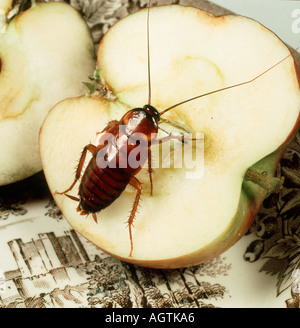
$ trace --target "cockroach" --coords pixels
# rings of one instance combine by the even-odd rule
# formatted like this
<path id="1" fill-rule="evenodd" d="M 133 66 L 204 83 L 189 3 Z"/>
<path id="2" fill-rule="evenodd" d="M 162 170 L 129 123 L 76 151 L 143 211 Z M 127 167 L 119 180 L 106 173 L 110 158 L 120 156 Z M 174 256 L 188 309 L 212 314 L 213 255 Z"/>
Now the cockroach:
<path id="1" fill-rule="evenodd" d="M 56 194 L 63 194 L 73 200 L 79 202 L 77 210 L 82 215 L 87 215 L 91 214 L 97 224 L 97 218 L 96 214 L 110 205 L 120 196 L 128 184 L 132 186 L 137 190 L 134 202 L 127 223 L 129 229 L 130 245 L 130 252 L 129 257 L 132 257 L 133 249 L 133 244 L 132 229 L 140 199 L 142 191 L 142 186 L 136 176 L 148 160 L 148 171 L 150 183 L 150 196 L 153 192 L 153 185 L 152 176 L 153 170 L 151 166 L 151 151 L 150 146 L 172 140 L 178 140 L 184 143 L 184 138 L 181 136 L 169 134 L 165 137 L 157 138 L 159 125 L 163 120 L 161 117 L 170 110 L 181 105 L 199 98 L 240 86 L 251 83 L 278 65 L 291 55 L 291 53 L 287 56 L 257 76 L 247 81 L 232 85 L 190 98 L 180 102 L 159 112 L 156 108 L 151 105 L 150 49 L 149 42 L 149 26 L 150 6 L 151 0 L 148 3 L 147 26 L 148 74 L 148 103 L 141 108 L 135 108 L 130 110 L 123 115 L 119 121 L 117 120 L 110 121 L 106 127 L 99 133 L 98 145 L 89 144 L 84 147 L 77 168 L 74 181 L 68 189 L 62 192 L 56 191 Z M 141 151 L 137 155 L 140 164 L 136 167 L 132 167 L 129 162 L 128 154 L 137 149 L 138 146 Z M 72 196 L 68 193 L 75 185 L 81 177 L 78 193 L 79 197 Z M 92 156 L 83 174 L 81 175 L 88 151 Z M 107 165 L 107 162 L 114 162 L 114 166 Z M 137 140 L 134 135 L 143 136 Z"/>

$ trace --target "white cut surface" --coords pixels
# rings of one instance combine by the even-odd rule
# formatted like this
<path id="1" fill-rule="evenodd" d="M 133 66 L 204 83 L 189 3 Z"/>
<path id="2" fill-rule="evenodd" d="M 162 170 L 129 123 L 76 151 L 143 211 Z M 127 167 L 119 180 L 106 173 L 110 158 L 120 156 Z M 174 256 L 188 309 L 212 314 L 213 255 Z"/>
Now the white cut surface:
<path id="1" fill-rule="evenodd" d="M 204 133 L 204 175 L 199 179 L 186 179 L 186 169 L 156 169 L 153 179 L 155 195 L 149 196 L 149 178 L 143 169 L 137 177 L 143 184 L 142 202 L 133 228 L 133 259 L 144 261 L 171 259 L 198 251 L 213 243 L 220 243 L 226 239 L 224 232 L 234 222 L 241 197 L 243 177 L 247 169 L 280 147 L 290 135 L 299 117 L 300 93 L 293 60 L 292 56 L 252 83 L 218 93 L 181 106 L 169 112 L 166 116 L 190 128 L 195 132 Z M 179 6 L 153 7 L 150 17 L 151 37 L 150 42 L 151 48 L 152 104 L 160 110 L 193 96 L 252 79 L 272 66 L 290 53 L 274 34 L 252 20 L 235 16 L 216 18 L 197 9 Z M 120 119 L 120 105 L 85 97 L 65 101 L 55 106 L 45 121 L 41 135 L 41 153 L 46 177 L 52 192 L 65 190 L 73 183 L 75 166 L 85 145 L 96 140 L 96 132 L 102 130 L 110 119 Z M 146 11 L 141 11 L 116 24 L 103 39 L 98 52 L 98 63 L 102 77 L 121 101 L 131 107 L 142 107 L 147 101 L 148 93 L 147 84 Z M 135 191 L 128 187 L 115 202 L 97 215 L 98 223 L 94 222 L 92 216 L 80 216 L 76 210 L 78 204 L 65 196 L 56 195 L 55 199 L 67 219 L 75 229 L 104 250 L 127 259 L 130 251 L 129 234 L 125 224 L 134 201 Z M 78 190 L 78 183 L 70 193 L 76 197 Z M 60 133 L 54 134 L 55 129 Z"/>
<path id="2" fill-rule="evenodd" d="M 170 6 L 154 7 L 150 12 L 150 47 L 152 90 L 152 105 L 159 109 L 164 109 L 186 99 L 228 86 L 251 80 L 280 61 L 288 55 L 289 51 L 275 35 L 256 21 L 239 16 L 223 16 L 218 18 L 192 7 Z M 176 114 L 195 131 L 207 134 L 216 148 L 214 152 L 220 156 L 231 154 L 231 159 L 238 158 L 246 147 L 251 154 L 253 145 L 254 152 L 253 164 L 283 143 L 294 126 L 299 114 L 299 88 L 292 55 L 282 63 L 252 83 L 194 101 L 173 110 L 168 116 L 172 118 Z M 98 64 L 103 78 L 113 89 L 115 93 L 121 100 L 133 107 L 142 106 L 147 102 L 148 93 L 147 82 L 147 54 L 145 26 L 146 18 L 146 11 L 141 11 L 115 25 L 103 40 L 98 53 Z M 217 142 L 212 136 L 215 132 L 223 138 Z M 227 145 L 220 150 L 221 143 Z M 245 130 L 245 124 L 250 126 Z M 116 48 L 121 49 L 121 54 Z M 168 19 L 162 19 L 165 15 Z"/>
<path id="3" fill-rule="evenodd" d="M 88 80 L 88 75 L 92 73 L 95 65 L 93 50 L 93 43 L 88 28 L 78 12 L 68 5 L 61 3 L 47 3 L 45 4 L 38 4 L 13 20 L 6 28 L 6 32 L 0 35 L 0 56 L 2 64 L 0 76 L 0 185 L 6 184 L 23 179 L 41 170 L 41 165 L 38 147 L 38 137 L 40 127 L 48 111 L 58 102 L 66 98 L 82 94 L 84 88 L 81 82 Z"/>
<path id="4" fill-rule="evenodd" d="M 11 0 L 0 0 L 0 13 L 1 15 L 1 10 L 2 10 L 6 13 L 8 12 L 11 7 L 13 1 Z"/>
<path id="5" fill-rule="evenodd" d="M 195 243 L 201 247 L 205 245 L 224 231 L 234 215 L 239 197 L 242 174 L 238 175 L 230 166 L 226 173 L 216 174 L 207 168 L 203 177 L 196 184 L 194 180 L 185 178 L 185 170 L 179 169 L 157 169 L 154 178 L 154 196 L 150 197 L 148 176 L 144 170 L 137 177 L 143 184 L 143 195 L 134 230 L 134 257 L 146 259 L 171 257 L 190 252 L 195 247 Z M 91 141 L 96 142 L 96 132 L 101 130 L 108 120 L 108 105 L 95 100 L 85 97 L 66 100 L 55 106 L 48 116 L 41 133 L 41 154 L 48 183 L 52 192 L 66 190 L 74 180 L 74 168 L 77 164 L 83 147 Z M 128 231 L 125 224 L 135 196 L 135 191 L 131 188 L 127 188 L 120 197 L 109 207 L 98 214 L 98 225 L 94 222 L 91 216 L 87 217 L 79 215 L 76 211 L 77 203 L 65 196 L 55 194 L 55 199 L 67 219 L 75 229 L 84 235 L 90 240 L 110 252 L 116 252 L 127 258 L 130 248 Z M 78 183 L 70 194 L 77 196 Z M 199 200 L 205 201 L 206 207 L 199 207 Z M 72 129 L 65 129 L 65 121 L 68 121 Z M 224 210 L 228 215 L 228 219 L 224 219 Z M 184 243 L 181 236 L 188 236 Z M 200 241 L 198 231 L 202 231 Z M 56 128 L 60 133 L 54 134 Z M 175 245 L 169 244 L 171 239 Z M 168 230 L 168 237 L 164 236 Z M 215 212 L 210 213 L 213 207 Z"/>

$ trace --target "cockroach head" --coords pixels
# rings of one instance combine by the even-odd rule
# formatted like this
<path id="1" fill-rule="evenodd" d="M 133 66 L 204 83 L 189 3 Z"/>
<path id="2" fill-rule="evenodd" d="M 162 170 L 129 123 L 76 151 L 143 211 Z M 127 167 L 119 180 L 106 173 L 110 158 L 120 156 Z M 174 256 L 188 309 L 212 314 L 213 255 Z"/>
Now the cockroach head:
<path id="1" fill-rule="evenodd" d="M 146 112 L 154 118 L 156 122 L 159 122 L 160 120 L 160 114 L 155 107 L 152 106 L 148 104 L 143 107 L 143 108 Z"/>

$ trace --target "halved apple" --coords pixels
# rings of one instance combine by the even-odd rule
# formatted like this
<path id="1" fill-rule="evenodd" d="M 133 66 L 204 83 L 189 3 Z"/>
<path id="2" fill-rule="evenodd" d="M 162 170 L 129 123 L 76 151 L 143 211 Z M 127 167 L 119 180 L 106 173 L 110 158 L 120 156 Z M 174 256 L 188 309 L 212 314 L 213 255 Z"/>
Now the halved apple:
<path id="1" fill-rule="evenodd" d="M 18 15 L 6 25 L 0 36 L 0 185 L 8 184 L 26 178 L 42 169 L 38 146 L 38 136 L 40 127 L 48 111 L 59 101 L 66 98 L 82 94 L 84 89 L 80 81 L 86 81 L 88 77 L 93 71 L 95 63 L 94 47 L 90 32 L 85 22 L 78 12 L 70 6 L 64 3 L 53 3 L 36 4 L 26 11 Z"/>
<path id="2" fill-rule="evenodd" d="M 186 169 L 157 168 L 153 177 L 154 195 L 150 196 L 150 184 L 146 170 L 142 170 L 137 177 L 143 184 L 143 195 L 133 232 L 133 255 L 129 258 L 130 244 L 128 230 L 125 224 L 135 196 L 135 191 L 130 187 L 111 205 L 97 214 L 98 223 L 94 222 L 92 216 L 85 217 L 76 212 L 77 203 L 64 195 L 54 194 L 66 190 L 74 181 L 74 171 L 83 148 L 88 142 L 96 143 L 96 133 L 102 130 L 109 120 L 118 119 L 130 108 L 140 107 L 147 103 L 148 92 L 147 69 L 146 11 L 142 10 L 114 24 L 101 42 L 98 53 L 98 66 L 102 81 L 116 97 L 114 101 L 88 96 L 68 99 L 57 104 L 49 113 L 40 131 L 40 150 L 45 175 L 54 198 L 65 217 L 77 231 L 105 251 L 126 261 L 149 267 L 170 268 L 189 266 L 208 260 L 229 248 L 247 231 L 268 192 L 263 182 L 272 176 L 283 152 L 296 132 L 299 123 L 300 93 L 295 62 L 291 56 L 251 83 L 189 102 L 166 113 L 164 117 L 176 122 L 192 131 L 204 133 L 204 175 L 199 179 L 186 179 Z M 150 13 L 150 45 L 152 96 L 152 104 L 160 111 L 176 103 L 207 92 L 250 80 L 257 76 L 290 54 L 286 46 L 271 32 L 260 24 L 248 18 L 233 15 L 215 18 L 212 14 L 194 8 L 174 5 L 151 8 Z M 69 194 L 77 197 L 80 180 Z M 167 130 L 172 126 L 165 123 L 160 126 Z"/>

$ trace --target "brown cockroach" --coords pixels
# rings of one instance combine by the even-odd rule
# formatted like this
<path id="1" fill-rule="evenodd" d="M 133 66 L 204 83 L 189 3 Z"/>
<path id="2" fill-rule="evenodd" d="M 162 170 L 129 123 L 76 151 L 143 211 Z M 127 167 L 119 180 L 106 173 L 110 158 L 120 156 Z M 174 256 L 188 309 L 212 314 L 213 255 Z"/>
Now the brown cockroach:
<path id="1" fill-rule="evenodd" d="M 132 228 L 140 199 L 142 190 L 142 186 L 136 176 L 148 160 L 148 170 L 151 187 L 150 192 L 152 196 L 153 189 L 151 159 L 151 151 L 150 146 L 174 139 L 183 142 L 187 139 L 177 135 L 170 135 L 158 139 L 157 135 L 162 115 L 172 109 L 190 101 L 216 93 L 250 83 L 262 76 L 293 54 L 291 53 L 287 56 L 265 71 L 252 79 L 244 82 L 219 89 L 185 100 L 159 112 L 151 104 L 150 54 L 149 53 L 149 29 L 150 1 L 148 4 L 147 27 L 148 69 L 148 104 L 141 108 L 134 108 L 125 113 L 119 121 L 115 120 L 109 122 L 107 126 L 99 133 L 100 135 L 98 145 L 89 144 L 85 146 L 82 152 L 76 172 L 74 181 L 68 189 L 62 192 L 56 192 L 56 194 L 63 194 L 79 203 L 77 210 L 82 215 L 87 215 L 91 214 L 96 223 L 97 219 L 96 213 L 104 209 L 114 202 L 121 194 L 128 184 L 132 185 L 137 191 L 131 212 L 127 222 L 129 230 L 130 244 L 130 252 L 129 257 L 131 257 L 133 252 L 133 245 Z M 138 146 L 140 151 L 136 154 L 139 165 L 132 166 L 129 160 L 128 154 L 137 149 Z M 68 193 L 75 185 L 81 177 L 78 193 L 79 197 L 72 196 Z M 91 152 L 92 156 L 82 176 L 81 174 L 86 158 L 87 152 Z M 141 136 L 137 140 L 136 135 Z M 109 163 L 114 163 L 114 165 L 109 165 Z"/>

